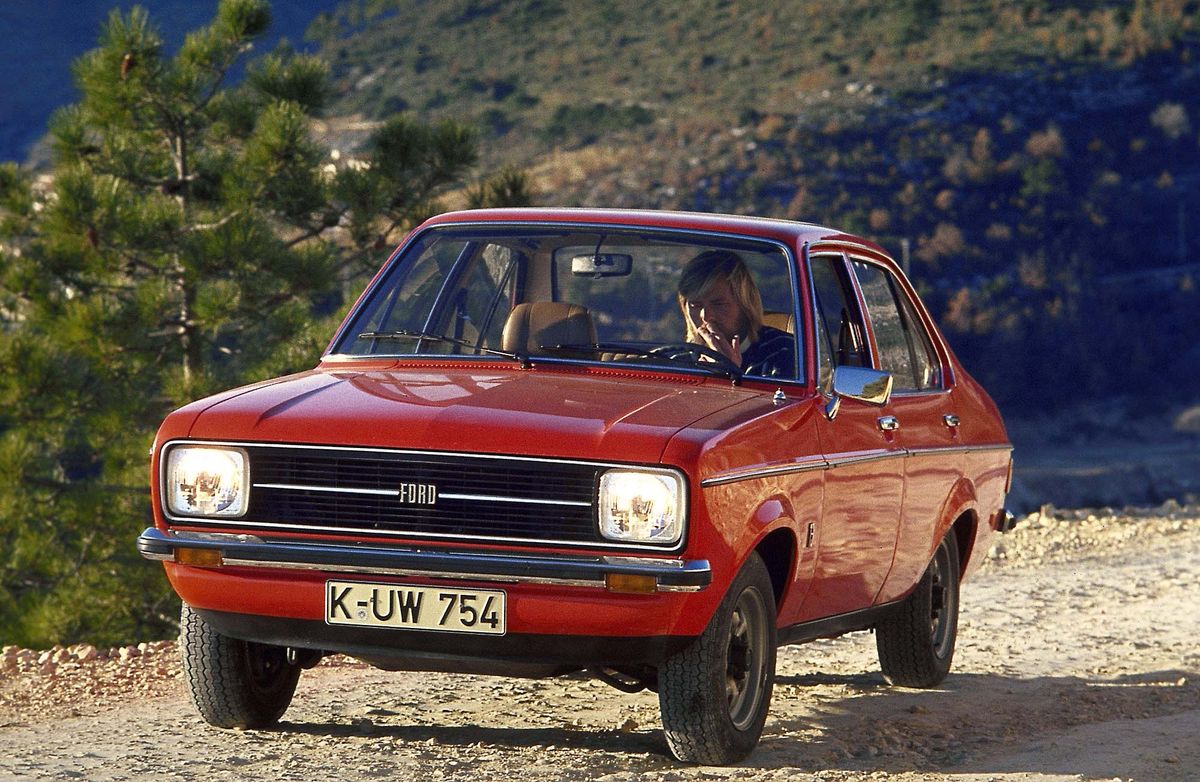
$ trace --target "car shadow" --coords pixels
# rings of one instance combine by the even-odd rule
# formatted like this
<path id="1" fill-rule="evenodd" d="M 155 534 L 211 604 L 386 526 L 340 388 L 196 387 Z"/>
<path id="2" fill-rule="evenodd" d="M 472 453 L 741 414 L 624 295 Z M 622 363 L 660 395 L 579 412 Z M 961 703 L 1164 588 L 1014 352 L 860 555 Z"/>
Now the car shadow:
<path id="1" fill-rule="evenodd" d="M 1200 710 L 1200 685 L 1194 672 L 1168 670 L 1115 678 L 1050 677 L 1016 678 L 995 674 L 952 673 L 939 688 L 920 690 L 889 686 L 878 672 L 847 674 L 810 673 L 778 676 L 772 707 L 759 747 L 740 766 L 753 769 L 840 770 L 897 772 L 972 769 L 980 773 L 1039 772 L 1035 753 L 1022 760 L 1021 752 L 1076 728 L 1116 721 L 1143 720 Z M 631 730 L 485 724 L 440 725 L 433 723 L 395 725 L 386 721 L 399 713 L 381 709 L 377 719 L 359 718 L 346 723 L 281 722 L 275 731 L 333 738 L 378 737 L 413 743 L 462 747 L 482 744 L 500 748 L 526 749 L 550 746 L 604 755 L 643 755 L 630 761 L 643 771 L 679 766 L 670 757 L 660 727 L 639 726 Z M 1113 764 L 1105 767 L 1105 776 L 1137 776 L 1134 766 L 1122 766 L 1122 753 L 1132 765 L 1136 747 L 1112 746 Z M 1074 774 L 1068 761 L 1054 772 Z"/>
<path id="2" fill-rule="evenodd" d="M 313 723 L 281 721 L 273 731 L 333 738 L 347 738 L 368 736 L 393 739 L 410 743 L 425 743 L 460 747 L 480 744 L 517 749 L 552 747 L 621 754 L 628 753 L 649 753 L 665 755 L 666 747 L 661 730 L 640 729 L 634 730 L 550 727 L 505 727 L 480 724 L 448 725 L 427 724 L 415 725 L 392 725 L 373 722 L 367 726 L 361 719 L 350 723 Z"/>

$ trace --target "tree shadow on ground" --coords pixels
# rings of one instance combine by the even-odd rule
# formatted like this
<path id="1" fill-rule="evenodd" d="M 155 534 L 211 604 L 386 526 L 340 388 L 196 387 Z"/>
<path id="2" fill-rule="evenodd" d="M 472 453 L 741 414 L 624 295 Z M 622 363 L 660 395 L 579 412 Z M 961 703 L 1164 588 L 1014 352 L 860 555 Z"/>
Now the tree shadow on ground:
<path id="1" fill-rule="evenodd" d="M 1012 757 L 1042 741 L 1058 737 L 1077 727 L 1119 721 L 1152 719 L 1200 709 L 1200 691 L 1195 672 L 1169 670 L 1112 678 L 1052 677 L 1016 678 L 993 674 L 952 674 L 938 689 L 918 690 L 887 686 L 879 674 L 783 676 L 777 682 L 773 711 L 759 748 L 745 765 L 760 768 L 845 769 L 897 772 L 960 769 L 967 764 L 982 772 L 1039 772 L 1040 768 L 1004 768 L 988 765 L 987 757 Z M 1105 777 L 1128 776 L 1119 764 L 1120 747 L 1108 747 L 1117 765 L 1103 772 Z M 809 697 L 811 702 L 799 711 L 783 703 L 791 697 Z M 1087 773 L 1082 762 L 1079 771 L 1060 769 L 1061 773 Z M 1132 763 L 1136 752 L 1124 753 Z"/>
<path id="2" fill-rule="evenodd" d="M 938 689 L 916 690 L 888 686 L 878 673 L 784 675 L 777 679 L 772 710 L 759 746 L 741 766 L 758 769 L 885 771 L 890 773 L 975 768 L 981 773 L 1038 772 L 1036 754 L 1022 761 L 1021 752 L 1076 728 L 1123 720 L 1146 720 L 1200 710 L 1200 685 L 1195 672 L 1168 670 L 1111 679 L 1071 677 L 1014 678 L 996 674 L 952 674 Z M 522 749 L 553 746 L 598 755 L 628 756 L 647 753 L 651 756 L 634 764 L 644 771 L 673 767 L 661 729 L 641 727 L 633 730 L 504 725 L 502 716 L 490 724 L 389 724 L 386 720 L 400 713 L 379 709 L 379 719 L 356 719 L 347 724 L 282 722 L 279 731 L 341 738 L 376 736 L 412 743 Z M 1121 763 L 1122 747 L 1109 747 L 1115 763 L 1105 776 L 1136 776 Z M 989 757 L 1010 758 L 990 767 Z M 1130 765 L 1135 762 L 1133 748 L 1126 748 Z M 1056 768 L 1056 773 L 1080 773 L 1067 768 Z"/>

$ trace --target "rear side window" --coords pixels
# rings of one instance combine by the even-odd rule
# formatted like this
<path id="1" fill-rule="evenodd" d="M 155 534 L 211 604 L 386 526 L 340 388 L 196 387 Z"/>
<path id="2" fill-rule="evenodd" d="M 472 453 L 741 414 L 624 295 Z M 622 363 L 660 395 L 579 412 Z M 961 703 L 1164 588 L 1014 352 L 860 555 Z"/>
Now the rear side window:
<path id="1" fill-rule="evenodd" d="M 860 261 L 853 261 L 852 265 L 867 309 L 867 316 L 874 332 L 880 368 L 892 374 L 896 390 L 924 390 L 941 387 L 941 370 L 927 333 L 917 318 L 910 302 L 899 286 L 895 277 L 884 268 Z"/>

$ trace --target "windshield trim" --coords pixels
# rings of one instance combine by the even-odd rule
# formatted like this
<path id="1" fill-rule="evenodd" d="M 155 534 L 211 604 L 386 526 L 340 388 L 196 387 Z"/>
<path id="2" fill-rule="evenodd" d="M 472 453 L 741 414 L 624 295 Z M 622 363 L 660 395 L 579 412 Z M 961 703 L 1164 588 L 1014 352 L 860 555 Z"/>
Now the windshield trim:
<path id="1" fill-rule="evenodd" d="M 792 305 L 794 309 L 802 295 L 796 253 L 788 243 L 779 239 L 712 230 L 579 221 L 485 220 L 436 224 L 411 233 L 391 255 L 351 308 L 321 357 L 321 361 L 388 360 L 442 361 L 454 362 L 467 361 L 497 362 L 498 356 L 456 354 L 374 353 L 369 355 L 337 352 L 334 347 L 351 342 L 350 326 L 377 291 L 389 278 L 394 266 L 401 262 L 410 247 L 433 232 L 442 233 L 459 229 L 488 228 L 590 229 L 596 231 L 628 232 L 653 235 L 658 234 L 720 238 L 774 246 L 782 251 L 787 262 L 789 279 L 792 287 Z M 632 363 L 592 359 L 537 356 L 530 359 L 530 364 L 560 364 L 582 366 L 599 366 L 644 371 L 718 377 L 708 370 L 679 365 Z M 807 362 L 804 355 L 803 320 L 806 316 L 802 307 L 795 310 L 796 333 L 791 336 L 796 340 L 797 378 L 781 378 L 747 374 L 739 376 L 739 381 L 747 380 L 770 383 L 785 383 L 792 386 L 807 386 L 810 380 L 807 376 Z"/>

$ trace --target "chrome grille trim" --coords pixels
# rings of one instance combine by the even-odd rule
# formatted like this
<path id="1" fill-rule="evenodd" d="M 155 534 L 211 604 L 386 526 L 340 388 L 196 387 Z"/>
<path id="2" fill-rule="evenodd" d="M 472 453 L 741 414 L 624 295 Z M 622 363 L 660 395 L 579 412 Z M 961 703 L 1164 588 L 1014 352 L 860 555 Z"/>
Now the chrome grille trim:
<path id="1" fill-rule="evenodd" d="M 507 544 L 527 544 L 594 549 L 618 548 L 651 551 L 658 553 L 673 551 L 679 548 L 669 549 L 659 546 L 638 546 L 613 542 L 569 541 L 523 537 L 481 536 L 470 536 L 455 534 L 402 532 L 361 527 L 343 527 L 262 522 L 248 522 L 242 519 L 225 520 L 187 517 L 177 520 L 190 526 L 210 525 L 225 528 L 234 527 L 238 528 L 252 527 L 279 532 L 291 531 L 323 534 L 336 533 L 367 537 L 400 537 L 443 541 L 492 542 Z"/>
<path id="2" fill-rule="evenodd" d="M 344 487 L 328 487 L 308 485 L 269 483 L 253 483 L 253 488 L 266 488 L 286 490 L 354 494 L 389 496 L 399 496 L 399 490 L 368 489 Z"/>
<path id="3" fill-rule="evenodd" d="M 536 504 L 555 506 L 592 507 L 592 502 L 562 501 L 489 495 L 477 495 L 453 493 L 438 493 L 438 499 L 456 499 L 470 501 L 479 501 Z"/>
<path id="4" fill-rule="evenodd" d="M 196 529 L 292 532 L 380 540 L 385 538 L 558 548 L 631 551 L 669 555 L 683 550 L 686 545 L 686 505 L 684 535 L 673 545 L 608 540 L 600 534 L 595 503 L 599 478 L 608 468 L 639 469 L 639 464 L 539 457 L 344 446 L 177 439 L 159 446 L 159 475 L 171 448 L 188 444 L 246 448 L 255 467 L 247 514 L 235 519 L 178 516 L 165 507 L 166 487 L 161 485 L 162 513 L 169 523 Z M 436 504 L 400 502 L 405 484 L 436 485 Z M 657 464 L 644 467 L 673 472 L 687 490 L 688 480 L 683 471 Z"/>
<path id="5" fill-rule="evenodd" d="M 624 463 L 600 461 L 512 455 L 404 449 L 369 446 L 340 446 L 316 444 L 285 443 L 200 439 L 175 439 L 164 444 L 163 451 L 169 446 L 182 445 L 204 445 L 321 451 L 334 451 L 396 455 L 467 458 L 472 459 L 532 462 L 561 465 L 581 465 L 597 467 L 628 468 L 638 466 Z"/>

